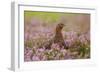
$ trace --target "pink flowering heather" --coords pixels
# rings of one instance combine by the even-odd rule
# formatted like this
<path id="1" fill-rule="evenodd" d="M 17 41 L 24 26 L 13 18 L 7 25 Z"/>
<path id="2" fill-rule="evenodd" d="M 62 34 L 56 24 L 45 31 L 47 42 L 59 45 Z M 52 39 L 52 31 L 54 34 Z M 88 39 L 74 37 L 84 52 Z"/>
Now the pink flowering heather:
<path id="1" fill-rule="evenodd" d="M 56 13 L 52 18 L 52 13 L 49 15 L 50 14 L 44 15 L 49 12 L 41 14 L 43 12 L 39 12 L 39 14 L 37 15 L 38 12 L 33 12 L 32 15 L 25 15 L 24 38 L 24 60 L 25 62 L 36 61 L 40 61 L 55 60 L 59 60 L 76 59 L 85 59 L 90 58 L 90 27 L 90 23 L 89 14 L 75 14 L 67 13 L 69 14 L 64 13 L 58 14 L 60 13 Z M 55 36 L 56 30 L 58 31 L 60 31 L 56 29 L 56 27 L 58 23 L 63 23 L 65 25 L 62 29 L 60 33 L 62 35 L 62 39 L 64 44 L 59 44 L 59 42 L 55 43 L 49 41 L 52 40 Z M 44 46 L 47 44 L 50 43 L 49 49 Z M 59 41 L 60 38 L 56 39 Z M 59 34 L 58 36 L 60 37 Z M 66 46 L 67 48 L 64 47 Z M 34 14 L 35 13 L 37 14 Z M 56 16 L 57 15 L 59 16 Z M 48 17 L 49 16 L 51 17 Z"/>

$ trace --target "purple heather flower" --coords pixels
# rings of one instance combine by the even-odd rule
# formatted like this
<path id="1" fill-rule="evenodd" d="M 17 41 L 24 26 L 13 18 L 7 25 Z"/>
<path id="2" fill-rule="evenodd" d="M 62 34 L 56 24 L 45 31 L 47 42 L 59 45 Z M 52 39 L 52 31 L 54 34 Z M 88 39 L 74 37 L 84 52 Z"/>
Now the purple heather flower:
<path id="1" fill-rule="evenodd" d="M 60 50 L 60 47 L 57 43 L 53 43 L 51 46 L 52 49 Z"/>
<path id="2" fill-rule="evenodd" d="M 32 61 L 40 61 L 39 57 L 35 55 L 32 56 Z"/>

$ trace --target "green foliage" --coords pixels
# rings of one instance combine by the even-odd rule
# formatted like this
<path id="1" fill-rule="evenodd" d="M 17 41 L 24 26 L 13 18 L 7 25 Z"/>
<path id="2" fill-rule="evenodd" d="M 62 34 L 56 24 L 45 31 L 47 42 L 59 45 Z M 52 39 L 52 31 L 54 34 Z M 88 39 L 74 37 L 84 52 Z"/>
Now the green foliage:
<path id="1" fill-rule="evenodd" d="M 59 19 L 62 14 L 61 13 L 57 13 L 51 12 L 53 13 L 49 12 L 37 12 L 25 11 L 24 15 L 25 14 L 24 16 L 27 17 L 31 18 L 34 17 L 39 18 L 46 21 L 46 20 L 50 22 L 54 22 L 58 20 L 59 20 Z"/>
<path id="2" fill-rule="evenodd" d="M 26 41 L 24 44 L 26 48 L 27 47 L 32 48 L 33 47 L 33 43 L 32 40 L 28 40 L 30 41 Z"/>
<path id="3" fill-rule="evenodd" d="M 79 49 L 79 53 L 81 56 L 81 58 L 88 57 L 86 58 L 90 57 L 90 48 L 88 44 L 87 45 L 83 44 L 81 44 Z"/>

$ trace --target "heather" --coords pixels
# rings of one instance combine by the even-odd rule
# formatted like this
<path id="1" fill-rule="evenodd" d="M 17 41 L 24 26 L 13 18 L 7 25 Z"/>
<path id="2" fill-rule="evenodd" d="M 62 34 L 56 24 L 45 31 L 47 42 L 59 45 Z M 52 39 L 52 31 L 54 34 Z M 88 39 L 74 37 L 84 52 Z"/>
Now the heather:
<path id="1" fill-rule="evenodd" d="M 90 15 L 88 14 L 83 14 L 67 13 L 61 13 L 39 12 L 34 12 L 26 11 L 24 14 L 24 61 L 38 61 L 55 60 L 60 60 L 77 59 L 86 59 L 90 58 L 90 26 Z M 48 43 L 55 35 L 55 29 L 57 25 L 60 22 L 66 25 L 65 26 L 62 31 L 63 38 L 65 43 L 68 48 L 67 49 L 62 46 L 61 48 L 59 45 L 60 44 L 54 43 L 52 41 L 52 45 L 49 47 L 52 49 L 46 49 L 44 45 Z"/>

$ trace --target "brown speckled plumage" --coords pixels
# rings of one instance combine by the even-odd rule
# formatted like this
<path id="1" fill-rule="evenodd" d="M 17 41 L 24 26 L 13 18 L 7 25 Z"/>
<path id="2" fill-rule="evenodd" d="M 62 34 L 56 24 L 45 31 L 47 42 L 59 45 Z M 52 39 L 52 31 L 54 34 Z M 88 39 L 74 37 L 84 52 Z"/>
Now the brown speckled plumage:
<path id="1" fill-rule="evenodd" d="M 55 32 L 56 30 L 55 35 L 51 40 L 50 40 L 44 44 L 44 47 L 47 49 L 51 49 L 51 47 L 52 43 L 56 43 L 61 47 L 65 47 L 63 48 L 67 49 L 67 47 L 64 41 L 62 33 L 62 30 L 65 25 L 61 23 L 59 23 L 56 27 Z"/>

